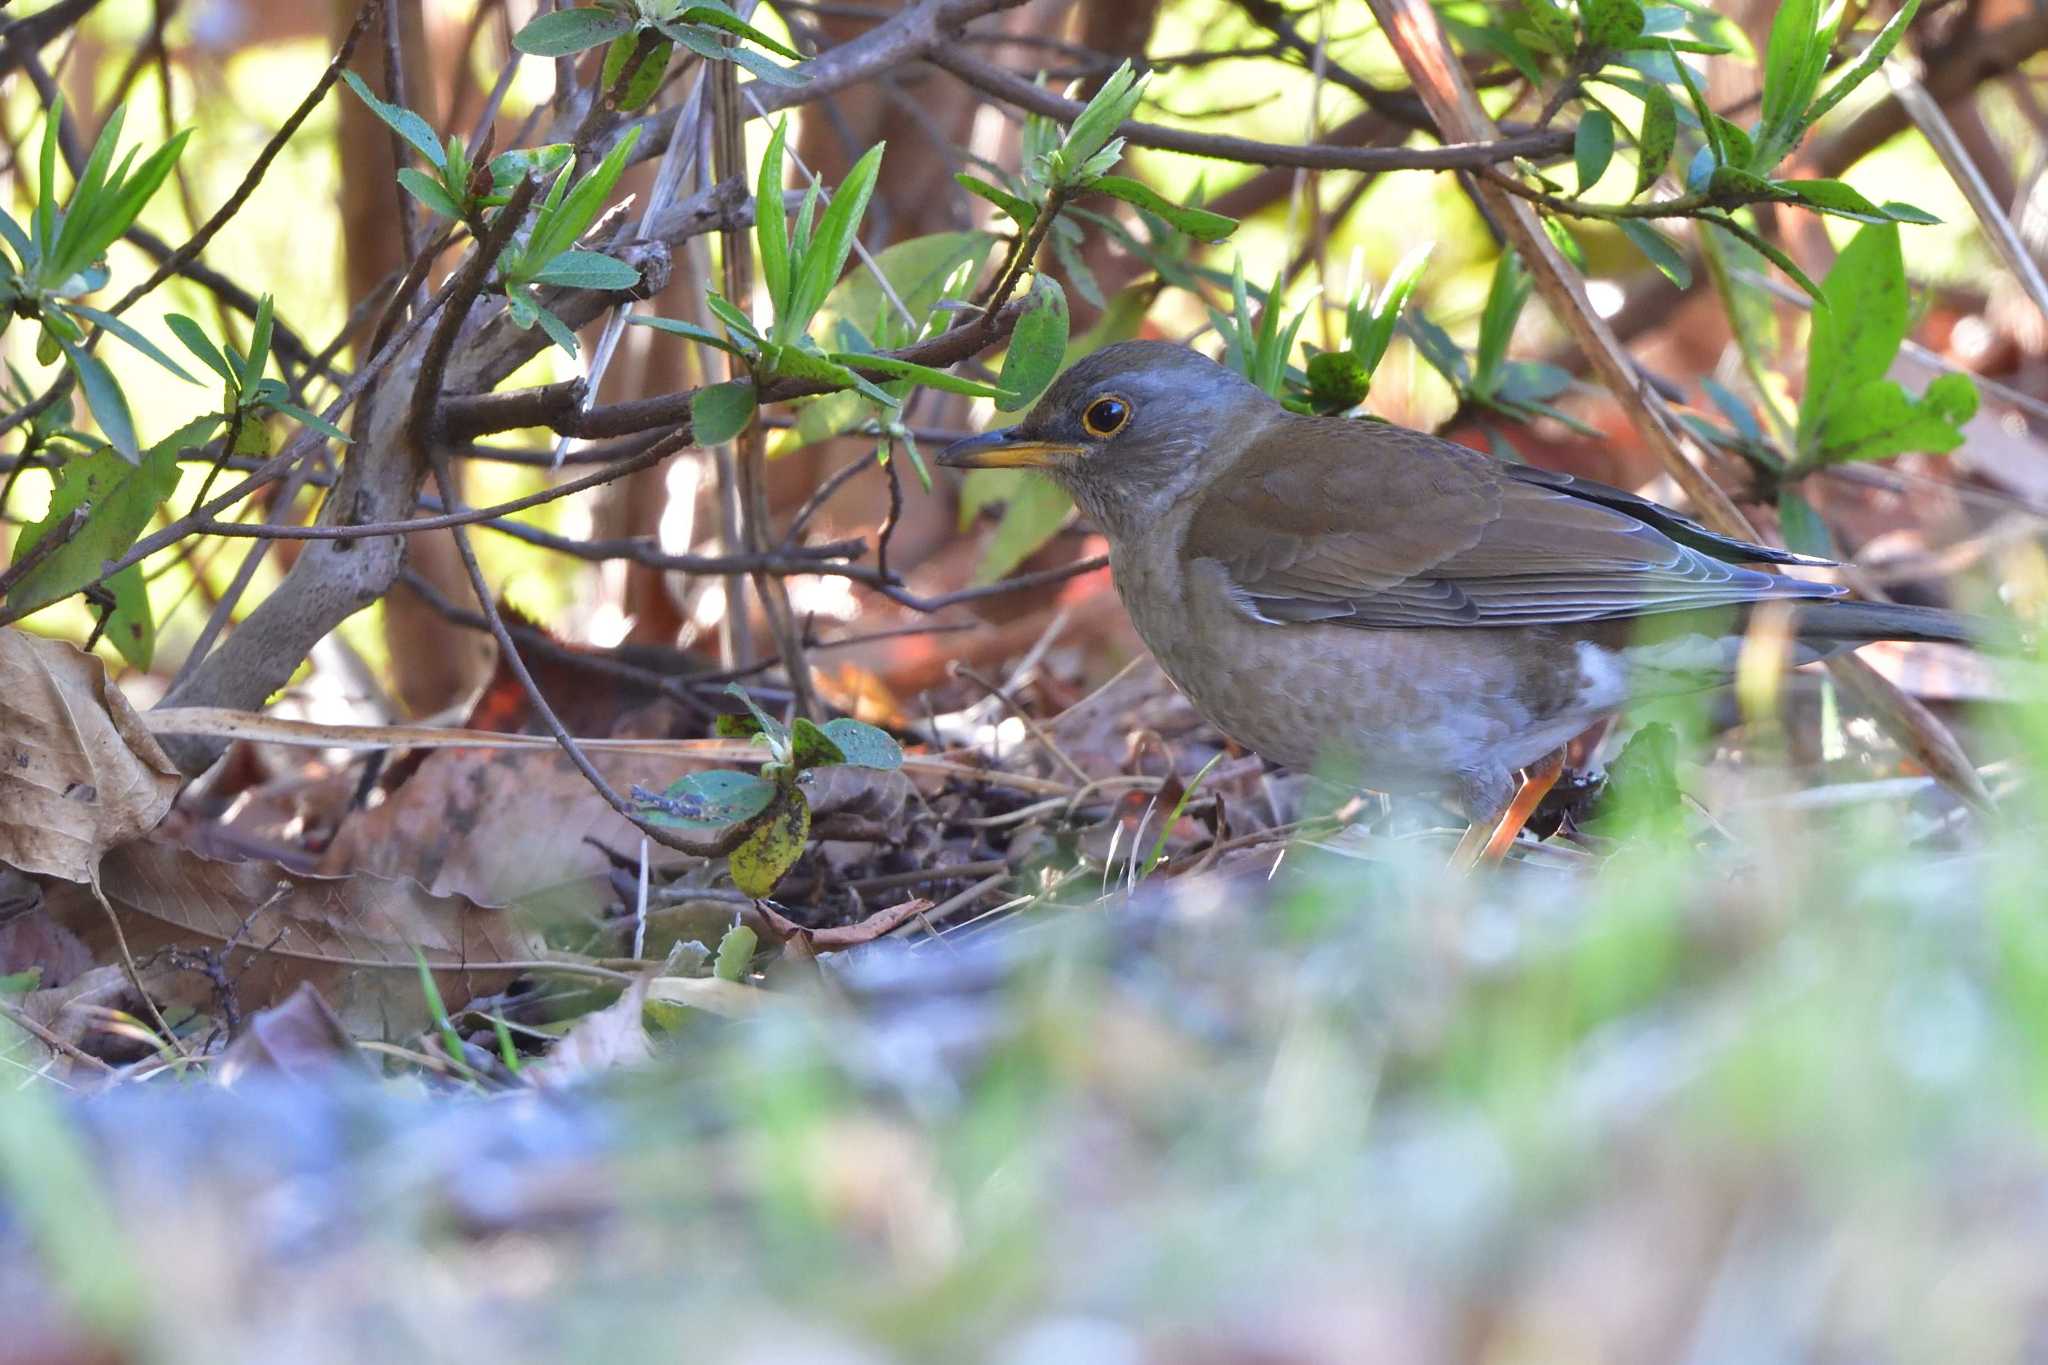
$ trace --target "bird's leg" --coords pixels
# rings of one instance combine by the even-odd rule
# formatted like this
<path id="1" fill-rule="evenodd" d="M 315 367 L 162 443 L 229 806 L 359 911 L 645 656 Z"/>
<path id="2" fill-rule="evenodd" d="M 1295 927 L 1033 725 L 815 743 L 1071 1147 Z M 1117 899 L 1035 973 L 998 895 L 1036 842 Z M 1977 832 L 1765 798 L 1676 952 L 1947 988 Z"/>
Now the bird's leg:
<path id="1" fill-rule="evenodd" d="M 1494 822 L 1475 821 L 1461 839 L 1450 860 L 1452 869 L 1467 871 L 1480 864 L 1497 863 L 1502 859 L 1527 821 L 1563 773 L 1565 750 L 1560 748 L 1523 771 L 1522 780 L 1506 807 Z"/>

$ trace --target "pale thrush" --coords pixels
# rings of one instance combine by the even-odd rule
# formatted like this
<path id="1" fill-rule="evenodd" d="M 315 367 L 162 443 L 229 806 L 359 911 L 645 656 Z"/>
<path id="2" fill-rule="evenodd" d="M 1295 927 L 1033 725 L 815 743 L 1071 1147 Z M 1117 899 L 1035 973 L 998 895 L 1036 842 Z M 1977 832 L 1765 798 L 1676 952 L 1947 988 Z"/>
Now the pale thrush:
<path id="1" fill-rule="evenodd" d="M 1379 791 L 1440 791 L 1455 799 L 1498 857 L 1556 773 L 1566 742 L 1637 699 L 1724 682 L 1735 664 L 1750 613 L 1760 602 L 1790 603 L 1796 662 L 1877 640 L 1969 641 L 1968 620 L 1943 610 L 1846 600 L 1842 588 L 1743 566 L 1747 563 L 1824 566 L 1827 562 L 1721 536 L 1667 507 L 1617 488 L 1498 459 L 1430 435 L 1372 421 L 1295 414 L 1234 372 L 1180 345 L 1140 340 L 1106 347 L 1070 367 L 1019 424 L 953 444 L 939 462 L 960 468 L 1033 468 L 1057 480 L 1108 539 L 1114 582 L 1140 635 L 1198 711 L 1232 739 L 1281 764 L 1306 769 L 1326 764 Z M 1516 771 L 1530 772 L 1516 800 Z"/>

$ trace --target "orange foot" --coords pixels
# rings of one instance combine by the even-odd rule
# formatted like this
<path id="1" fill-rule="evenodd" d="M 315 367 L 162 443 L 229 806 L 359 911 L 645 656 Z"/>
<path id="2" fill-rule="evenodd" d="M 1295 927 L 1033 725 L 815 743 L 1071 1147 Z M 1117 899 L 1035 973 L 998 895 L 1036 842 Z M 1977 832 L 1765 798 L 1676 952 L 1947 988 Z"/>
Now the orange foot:
<path id="1" fill-rule="evenodd" d="M 1493 864 L 1502 860 L 1527 821 L 1561 776 L 1564 765 L 1564 749 L 1559 749 L 1523 772 L 1521 782 L 1506 809 L 1491 827 L 1476 823 L 1469 827 L 1451 856 L 1449 867 L 1459 871 L 1468 871 L 1481 864 Z"/>

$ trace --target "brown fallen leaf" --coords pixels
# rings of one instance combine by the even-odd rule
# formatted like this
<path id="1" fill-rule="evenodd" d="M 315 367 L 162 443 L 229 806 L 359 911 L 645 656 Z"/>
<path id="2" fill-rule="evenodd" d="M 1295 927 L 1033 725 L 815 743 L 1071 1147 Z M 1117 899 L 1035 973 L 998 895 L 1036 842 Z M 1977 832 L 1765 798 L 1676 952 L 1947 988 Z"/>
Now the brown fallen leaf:
<path id="1" fill-rule="evenodd" d="M 855 924 L 818 929 L 811 929 L 795 923 L 763 902 L 755 908 L 766 926 L 785 943 L 793 941 L 812 951 L 839 951 L 865 944 L 889 933 L 932 908 L 933 902 L 928 899 L 915 898 L 898 905 L 877 911 Z"/>
<path id="2" fill-rule="evenodd" d="M 332 1002 L 352 1033 L 407 1034 L 429 1021 L 417 975 L 416 950 L 432 970 L 446 1005 L 455 1010 L 476 994 L 501 989 L 539 954 L 537 942 L 518 917 L 461 897 L 434 895 L 413 881 L 359 874 L 341 878 L 294 873 L 272 862 L 222 862 L 161 841 L 144 840 L 115 849 L 101 861 L 99 884 L 136 959 L 147 964 L 169 949 L 196 956 L 209 953 L 241 1010 L 262 1009 L 309 980 Z M 86 894 L 63 898 L 58 914 L 105 961 L 119 958 L 105 912 Z"/>
<path id="3" fill-rule="evenodd" d="M 343 1023 L 310 982 L 302 982 L 282 1003 L 257 1012 L 247 1022 L 241 1034 L 228 1047 L 215 1074 L 222 1085 L 233 1085 L 240 1077 L 255 1072 L 268 1072 L 293 1081 L 321 1081 L 344 1069 L 367 1073 L 366 1062 Z"/>
<path id="4" fill-rule="evenodd" d="M 149 832 L 163 819 L 183 779 L 117 688 L 110 685 L 101 661 L 64 642 L 46 639 L 15 628 L 0 628 L 0 860 L 22 871 L 78 882 L 88 881 L 106 849 Z"/>

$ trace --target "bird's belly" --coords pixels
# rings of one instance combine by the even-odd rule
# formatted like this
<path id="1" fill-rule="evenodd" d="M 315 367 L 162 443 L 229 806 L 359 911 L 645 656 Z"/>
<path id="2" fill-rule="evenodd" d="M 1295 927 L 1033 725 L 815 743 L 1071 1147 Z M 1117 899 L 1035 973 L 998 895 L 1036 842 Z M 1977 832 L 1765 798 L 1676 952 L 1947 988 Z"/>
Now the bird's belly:
<path id="1" fill-rule="evenodd" d="M 1581 659 L 1589 646 L 1563 638 L 1548 643 L 1572 656 L 1563 684 L 1533 685 L 1557 674 L 1529 668 L 1530 632 L 1453 629 L 1368 630 L 1324 624 L 1265 624 L 1246 617 L 1197 566 L 1183 585 L 1179 612 L 1132 606 L 1133 621 L 1165 671 L 1204 717 L 1244 746 L 1290 767 L 1319 770 L 1378 790 L 1435 790 L 1454 785 L 1465 772 L 1527 767 L 1622 702 L 1619 678 L 1602 678 L 1598 659 Z"/>

